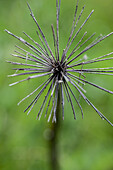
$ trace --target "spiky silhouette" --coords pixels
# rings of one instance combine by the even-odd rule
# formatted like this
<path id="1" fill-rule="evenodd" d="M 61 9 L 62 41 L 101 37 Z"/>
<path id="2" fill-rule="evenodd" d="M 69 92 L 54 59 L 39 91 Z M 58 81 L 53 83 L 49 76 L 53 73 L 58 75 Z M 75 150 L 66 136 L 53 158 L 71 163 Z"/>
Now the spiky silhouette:
<path id="1" fill-rule="evenodd" d="M 71 49 L 73 42 L 74 44 L 76 38 L 91 16 L 95 10 L 92 10 L 91 12 L 77 31 L 74 31 L 77 29 L 78 23 L 81 17 L 85 7 L 85 5 L 82 9 L 77 19 L 78 1 L 77 1 L 71 32 L 64 50 L 62 50 L 62 55 L 60 54 L 59 45 L 59 20 L 60 8 L 61 0 L 56 0 L 56 17 L 57 15 L 56 24 L 56 33 L 53 25 L 51 25 L 53 38 L 54 42 L 54 53 L 51 49 L 44 34 L 31 9 L 29 3 L 28 5 L 29 11 L 30 9 L 30 14 L 32 18 L 36 24 L 38 29 L 37 34 L 41 42 L 39 43 L 33 40 L 28 34 L 24 33 L 32 42 L 32 44 L 22 38 L 15 35 L 9 31 L 5 30 L 6 32 L 14 37 L 20 41 L 26 46 L 28 47 L 28 51 L 18 46 L 15 47 L 20 51 L 16 51 L 15 50 L 16 54 L 11 54 L 15 57 L 21 58 L 24 62 L 21 63 L 17 62 L 7 61 L 14 65 L 21 66 L 18 68 L 14 68 L 17 72 L 10 77 L 25 75 L 31 75 L 24 79 L 18 81 L 14 83 L 10 84 L 10 86 L 20 83 L 24 81 L 40 77 L 47 77 L 45 81 L 32 92 L 24 98 L 17 104 L 19 104 L 26 99 L 38 91 L 38 93 L 34 99 L 25 110 L 25 112 L 28 111 L 28 115 L 32 109 L 37 102 L 40 97 L 45 90 L 48 89 L 39 111 L 37 118 L 41 119 L 40 118 L 43 112 L 44 108 L 46 108 L 45 114 L 45 118 L 49 109 L 50 111 L 48 118 L 49 122 L 52 116 L 52 122 L 56 121 L 56 113 L 58 98 L 59 89 L 61 93 L 62 117 L 64 120 L 64 98 L 67 98 L 71 106 L 75 120 L 76 116 L 72 98 L 72 96 L 79 107 L 83 118 L 83 112 L 82 107 L 80 103 L 80 97 L 82 97 L 98 114 L 101 118 L 106 120 L 109 124 L 113 125 L 92 103 L 85 95 L 84 84 L 88 84 L 95 87 L 108 93 L 113 94 L 113 92 L 91 82 L 86 80 L 86 74 L 92 74 L 113 75 L 113 67 L 101 68 L 95 68 L 85 69 L 82 67 L 90 64 L 104 61 L 113 59 L 113 57 L 109 57 L 113 52 L 107 54 L 93 59 L 88 60 L 86 53 L 87 51 L 108 37 L 113 34 L 113 32 L 105 36 L 101 35 L 94 40 L 95 33 L 94 33 L 86 39 L 85 37 L 87 32 L 84 33 L 70 53 L 69 52 L 70 47 Z M 71 87 L 72 85 L 79 94 L 79 98 L 75 97 L 75 93 Z M 24 71 L 18 74 L 17 71 Z M 83 48 L 81 51 L 81 47 Z M 84 58 L 83 56 L 84 53 Z"/>

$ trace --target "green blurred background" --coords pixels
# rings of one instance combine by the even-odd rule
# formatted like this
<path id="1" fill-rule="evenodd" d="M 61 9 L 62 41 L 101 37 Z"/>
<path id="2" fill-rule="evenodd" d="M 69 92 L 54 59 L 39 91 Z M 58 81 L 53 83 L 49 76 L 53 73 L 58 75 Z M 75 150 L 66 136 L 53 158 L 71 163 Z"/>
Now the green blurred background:
<path id="1" fill-rule="evenodd" d="M 43 117 L 40 121 L 36 120 L 36 116 L 38 112 L 39 106 L 38 104 L 28 116 L 23 111 L 31 100 L 30 98 L 19 106 L 17 104 L 21 98 L 22 98 L 32 91 L 40 83 L 35 80 L 33 82 L 29 82 L 22 83 L 13 87 L 9 87 L 8 84 L 12 83 L 16 80 L 13 78 L 7 78 L 7 75 L 13 73 L 12 68 L 13 66 L 5 62 L 7 60 L 14 60 L 10 55 L 15 49 L 15 44 L 22 46 L 21 43 L 7 34 L 4 30 L 6 28 L 15 34 L 24 37 L 22 31 L 24 31 L 36 40 L 37 40 L 36 33 L 36 26 L 33 22 L 30 16 L 26 1 L 24 0 L 0 0 L 0 170 L 44 170 L 50 170 L 49 149 L 47 134 L 50 126 Z M 82 119 L 78 107 L 76 110 L 77 116 L 77 120 L 75 121 L 70 107 L 66 101 L 65 107 L 65 117 L 64 121 L 61 121 L 61 125 L 59 131 L 58 147 L 59 149 L 59 157 L 60 165 L 62 170 L 113 170 L 113 128 L 105 121 L 101 120 L 95 111 L 82 100 L 82 104 L 84 112 L 84 119 Z M 89 37 L 93 32 L 97 32 L 97 37 L 100 33 L 107 34 L 113 31 L 113 0 L 81 0 L 79 4 L 79 11 L 85 3 L 86 7 L 80 23 L 81 24 L 88 15 L 91 10 L 95 9 L 93 16 L 83 29 L 83 33 L 87 29 Z M 52 22 L 55 26 L 55 16 L 56 18 L 55 9 L 55 0 L 28 0 L 28 1 L 46 36 L 51 46 L 52 46 L 52 35 L 50 26 Z M 71 28 L 76 1 L 77 0 L 62 0 L 61 4 L 60 27 L 60 50 L 65 47 Z M 113 95 L 102 92 L 92 87 L 88 86 L 86 88 L 88 97 L 109 119 L 113 122 Z M 113 35 L 88 52 L 88 57 L 98 57 L 113 51 Z M 100 76 L 90 75 L 88 80 L 90 80 L 108 89 L 113 90 L 113 78 L 109 76 Z M 106 66 L 113 66 L 113 61 L 111 61 L 97 65 L 101 67 Z"/>

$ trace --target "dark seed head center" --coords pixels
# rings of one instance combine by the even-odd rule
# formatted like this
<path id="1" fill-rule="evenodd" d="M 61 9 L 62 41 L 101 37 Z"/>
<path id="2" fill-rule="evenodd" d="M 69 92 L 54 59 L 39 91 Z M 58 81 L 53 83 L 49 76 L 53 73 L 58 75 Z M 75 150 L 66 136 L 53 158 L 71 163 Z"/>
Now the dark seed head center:
<path id="1" fill-rule="evenodd" d="M 53 71 L 54 76 L 58 77 L 58 80 L 62 80 L 63 79 L 63 75 L 65 75 L 66 69 L 64 65 L 61 65 L 63 64 L 59 61 L 58 61 L 54 64 Z"/>

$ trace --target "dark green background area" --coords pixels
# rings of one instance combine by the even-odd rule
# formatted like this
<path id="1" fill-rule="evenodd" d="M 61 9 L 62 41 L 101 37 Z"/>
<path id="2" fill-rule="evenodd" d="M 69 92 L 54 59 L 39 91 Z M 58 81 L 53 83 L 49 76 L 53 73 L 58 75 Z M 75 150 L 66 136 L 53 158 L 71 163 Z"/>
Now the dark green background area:
<path id="1" fill-rule="evenodd" d="M 32 97 L 25 101 L 19 106 L 16 105 L 20 100 L 37 87 L 40 83 L 41 79 L 28 82 L 24 82 L 14 86 L 15 87 L 10 87 L 7 85 L 14 82 L 18 79 L 11 78 L 7 78 L 7 75 L 13 74 L 12 66 L 4 61 L 9 60 L 13 61 L 13 57 L 9 55 L 15 50 L 15 44 L 22 46 L 21 43 L 7 34 L 3 29 L 7 29 L 17 35 L 23 37 L 25 37 L 22 32 L 23 30 L 36 40 L 37 40 L 36 31 L 36 26 L 30 16 L 26 0 L 0 0 L 0 170 L 44 170 L 50 170 L 49 153 L 49 147 L 47 138 L 47 134 L 50 126 L 47 122 L 43 115 L 40 121 L 36 120 L 36 118 L 39 108 L 41 100 L 39 102 L 28 116 L 23 111 L 31 101 Z M 113 128 L 105 121 L 101 120 L 95 111 L 82 100 L 82 104 L 84 112 L 84 119 L 81 118 L 80 111 L 77 107 L 76 112 L 77 120 L 73 120 L 73 114 L 70 105 L 66 100 L 65 104 L 65 119 L 61 123 L 59 134 L 58 146 L 60 155 L 59 156 L 60 165 L 62 170 L 113 170 Z M 96 10 L 89 21 L 83 29 L 83 34 L 87 29 L 89 37 L 93 32 L 97 32 L 97 36 L 101 33 L 105 35 L 113 31 L 113 0 L 81 0 L 79 4 L 79 12 L 84 4 L 86 4 L 85 10 L 80 22 L 81 25 L 92 9 Z M 55 0 L 28 0 L 29 3 L 41 27 L 44 32 L 51 47 L 53 47 L 51 28 L 51 24 L 56 24 L 56 15 Z M 71 29 L 74 12 L 76 1 L 74 0 L 62 0 L 61 4 L 60 27 L 60 51 L 62 54 L 62 50 L 65 46 Z M 107 93 L 86 85 L 87 95 L 89 98 L 110 121 L 113 122 L 113 95 Z M 102 42 L 87 53 L 88 57 L 91 58 L 98 57 L 113 51 L 113 35 Z M 95 83 L 111 90 L 113 90 L 113 77 L 96 75 L 92 75 L 87 78 Z M 101 63 L 97 67 L 105 67 L 113 66 L 113 61 Z M 75 45 L 79 39 L 78 37 L 75 41 Z M 40 98 L 43 99 L 44 95 Z M 76 93 L 73 88 L 74 93 Z"/>

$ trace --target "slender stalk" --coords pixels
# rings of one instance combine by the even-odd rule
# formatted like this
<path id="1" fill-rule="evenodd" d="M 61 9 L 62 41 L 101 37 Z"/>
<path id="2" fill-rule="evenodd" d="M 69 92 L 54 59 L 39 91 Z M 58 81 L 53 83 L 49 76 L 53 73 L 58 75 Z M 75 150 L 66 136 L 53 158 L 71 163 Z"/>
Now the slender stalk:
<path id="1" fill-rule="evenodd" d="M 50 158 L 51 170 L 58 170 L 60 169 L 59 162 L 59 150 L 58 143 L 58 139 L 60 124 L 60 112 L 61 108 L 60 110 L 61 106 L 61 90 L 59 87 L 57 103 L 56 116 L 56 122 L 52 123 L 51 128 L 51 133 L 50 131 L 51 138 L 49 142 L 50 152 Z"/>

